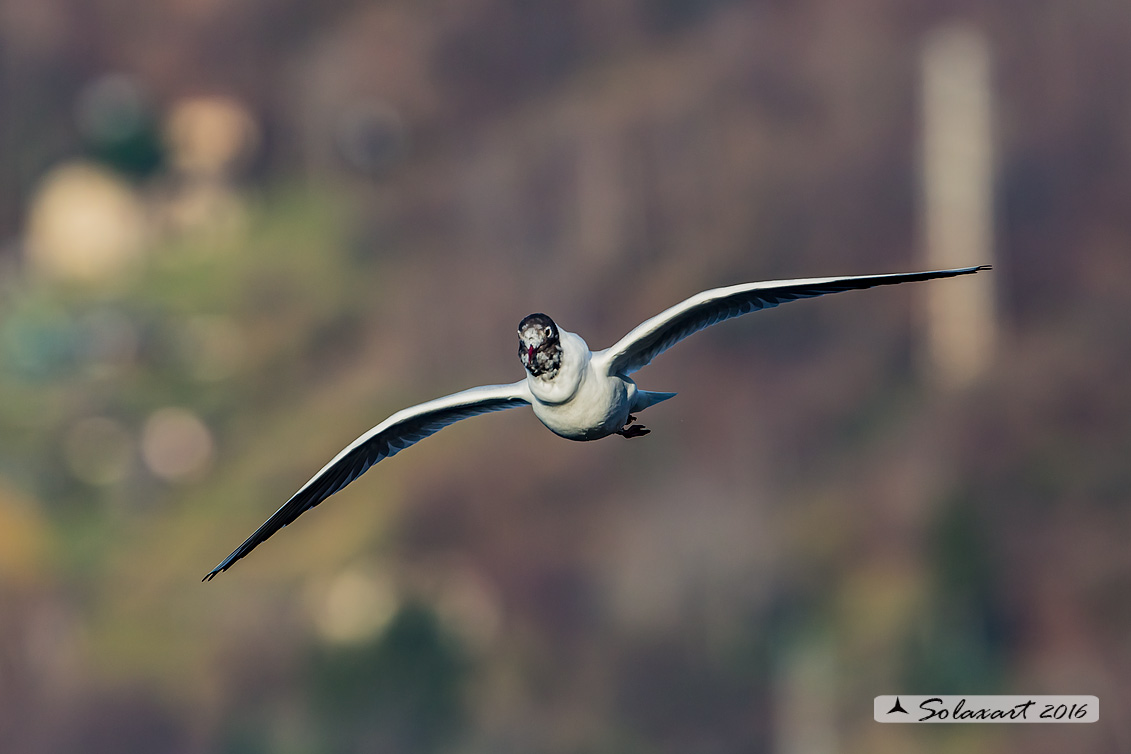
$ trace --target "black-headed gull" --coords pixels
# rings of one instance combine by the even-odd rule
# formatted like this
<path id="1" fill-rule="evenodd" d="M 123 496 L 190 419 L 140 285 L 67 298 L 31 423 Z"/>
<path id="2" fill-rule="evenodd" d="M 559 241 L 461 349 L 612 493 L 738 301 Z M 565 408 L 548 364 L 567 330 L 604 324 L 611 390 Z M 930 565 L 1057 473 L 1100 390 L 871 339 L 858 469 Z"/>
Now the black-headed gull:
<path id="1" fill-rule="evenodd" d="M 687 336 L 721 321 L 794 300 L 851 290 L 971 274 L 991 267 L 985 266 L 915 273 L 757 282 L 713 289 L 697 294 L 638 325 L 610 348 L 592 353 L 580 336 L 562 329 L 546 314 L 530 314 L 518 325 L 519 355 L 527 375 L 516 383 L 476 387 L 401 410 L 358 438 L 322 468 L 226 559 L 205 576 L 206 580 L 225 570 L 279 530 L 354 480 L 370 467 L 459 420 L 490 412 L 531 405 L 537 418 L 554 433 L 571 440 L 596 440 L 616 433 L 628 439 L 649 433 L 632 415 L 676 394 L 641 390 L 629 376 L 650 363 L 653 358 Z"/>

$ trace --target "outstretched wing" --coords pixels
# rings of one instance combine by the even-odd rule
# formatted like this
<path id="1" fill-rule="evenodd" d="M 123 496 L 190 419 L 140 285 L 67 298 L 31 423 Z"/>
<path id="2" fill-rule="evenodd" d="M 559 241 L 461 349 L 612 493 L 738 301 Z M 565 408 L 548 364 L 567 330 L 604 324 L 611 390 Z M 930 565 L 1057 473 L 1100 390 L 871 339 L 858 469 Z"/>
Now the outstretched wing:
<path id="1" fill-rule="evenodd" d="M 291 523 L 303 513 L 343 488 L 379 461 L 389 457 L 459 420 L 482 414 L 530 404 L 528 389 L 524 380 L 513 384 L 476 387 L 399 411 L 354 441 L 317 473 L 244 542 L 203 579 L 208 580 L 229 567 L 283 527 Z"/>
<path id="2" fill-rule="evenodd" d="M 798 299 L 851 290 L 971 274 L 991 267 L 984 266 L 914 273 L 775 281 L 742 284 L 709 290 L 696 295 L 642 323 L 611 347 L 594 355 L 594 359 L 604 359 L 607 364 L 608 374 L 628 375 L 646 366 L 658 355 L 689 335 L 721 321 Z"/>

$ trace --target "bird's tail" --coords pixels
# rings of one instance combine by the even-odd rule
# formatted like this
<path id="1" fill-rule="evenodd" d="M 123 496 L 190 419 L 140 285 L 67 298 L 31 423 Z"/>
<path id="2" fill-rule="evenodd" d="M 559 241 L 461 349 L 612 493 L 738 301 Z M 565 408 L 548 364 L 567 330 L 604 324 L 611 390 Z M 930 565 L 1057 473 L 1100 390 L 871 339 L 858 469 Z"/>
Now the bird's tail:
<path id="1" fill-rule="evenodd" d="M 674 397 L 677 394 L 673 392 L 657 392 L 638 390 L 631 410 L 634 412 L 641 411 L 651 406 Z"/>

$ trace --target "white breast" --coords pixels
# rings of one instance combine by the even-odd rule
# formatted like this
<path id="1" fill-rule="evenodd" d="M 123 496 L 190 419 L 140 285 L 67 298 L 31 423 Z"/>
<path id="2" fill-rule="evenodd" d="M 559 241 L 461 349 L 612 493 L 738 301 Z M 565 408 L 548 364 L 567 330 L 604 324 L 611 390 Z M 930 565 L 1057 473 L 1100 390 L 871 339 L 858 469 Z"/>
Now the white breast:
<path id="1" fill-rule="evenodd" d="M 561 366 L 557 375 L 552 380 L 545 380 L 527 375 L 527 382 L 535 399 L 532 408 L 539 420 L 553 432 L 568 439 L 585 440 L 599 439 L 612 433 L 624 426 L 636 386 L 629 381 L 599 373 L 592 367 L 590 351 L 581 337 L 563 330 L 558 331 L 563 350 Z"/>

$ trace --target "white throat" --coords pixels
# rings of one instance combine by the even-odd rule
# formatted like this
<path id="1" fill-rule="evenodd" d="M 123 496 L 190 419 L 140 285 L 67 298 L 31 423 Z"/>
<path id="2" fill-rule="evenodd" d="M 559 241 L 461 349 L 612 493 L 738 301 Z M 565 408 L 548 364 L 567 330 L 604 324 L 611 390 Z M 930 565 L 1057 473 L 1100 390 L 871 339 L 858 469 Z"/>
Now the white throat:
<path id="1" fill-rule="evenodd" d="M 586 343 L 579 335 L 559 329 L 559 341 L 562 351 L 559 369 L 553 376 L 547 375 L 536 377 L 527 373 L 527 383 L 536 400 L 548 404 L 560 404 L 569 401 L 577 392 L 585 379 L 591 355 Z"/>

